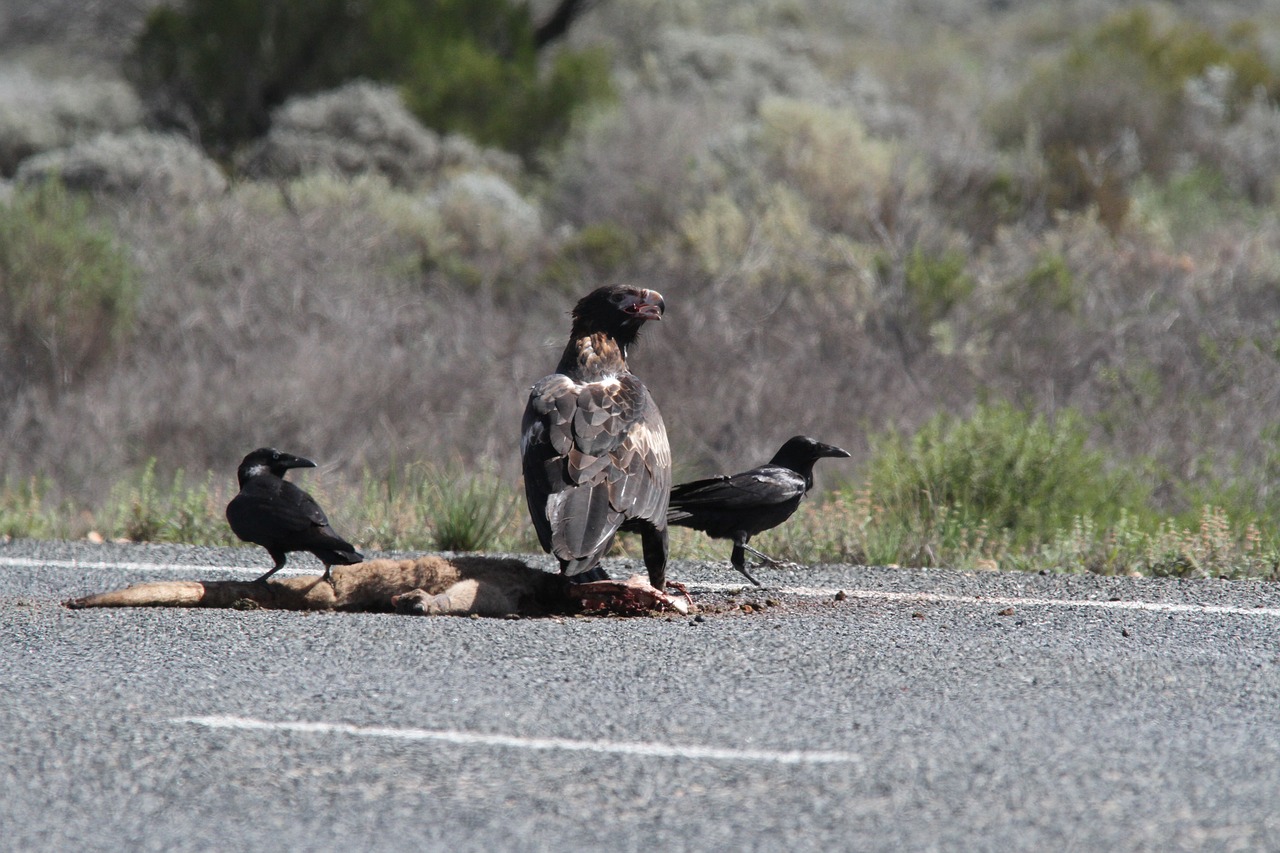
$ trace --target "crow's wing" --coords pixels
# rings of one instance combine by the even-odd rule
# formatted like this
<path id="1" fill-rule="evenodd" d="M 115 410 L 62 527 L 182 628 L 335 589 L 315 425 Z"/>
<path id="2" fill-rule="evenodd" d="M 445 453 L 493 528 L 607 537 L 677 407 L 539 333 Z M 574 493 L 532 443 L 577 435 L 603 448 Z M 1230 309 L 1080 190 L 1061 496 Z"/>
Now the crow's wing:
<path id="1" fill-rule="evenodd" d="M 324 511 L 310 495 L 289 481 L 285 481 L 282 493 L 282 503 L 292 508 L 290 512 L 291 519 L 289 523 L 300 525 L 304 523 L 318 527 L 329 527 L 329 521 Z"/>
<path id="2" fill-rule="evenodd" d="M 286 547 L 297 542 L 293 549 L 301 549 L 315 530 L 333 535 L 324 512 L 311 496 L 290 482 L 275 477 L 271 483 L 264 478 L 256 478 L 248 483 L 228 505 L 226 512 L 228 521 L 233 531 L 243 540 L 274 548 L 276 542 Z"/>
<path id="3" fill-rule="evenodd" d="M 641 380 L 626 372 L 614 380 L 582 384 L 562 374 L 553 374 L 536 383 L 531 390 L 522 425 L 522 465 L 531 516 L 542 546 L 561 561 L 570 576 L 593 567 L 622 523 L 640 518 L 663 528 L 670 481 L 670 451 L 662 418 Z"/>
<path id="4" fill-rule="evenodd" d="M 325 564 L 351 564 L 361 562 L 363 557 L 354 547 L 331 527 L 324 511 L 310 495 L 290 482 L 285 480 L 281 503 L 291 508 L 287 513 L 289 518 L 287 523 L 295 526 L 298 531 L 291 544 L 298 550 L 309 550 Z"/>
<path id="5" fill-rule="evenodd" d="M 806 490 L 806 483 L 802 476 L 786 468 L 768 465 L 738 474 L 720 476 L 679 484 L 672 489 L 670 504 L 672 509 L 695 511 L 706 509 L 721 511 L 738 511 L 783 504 L 803 496 Z"/>

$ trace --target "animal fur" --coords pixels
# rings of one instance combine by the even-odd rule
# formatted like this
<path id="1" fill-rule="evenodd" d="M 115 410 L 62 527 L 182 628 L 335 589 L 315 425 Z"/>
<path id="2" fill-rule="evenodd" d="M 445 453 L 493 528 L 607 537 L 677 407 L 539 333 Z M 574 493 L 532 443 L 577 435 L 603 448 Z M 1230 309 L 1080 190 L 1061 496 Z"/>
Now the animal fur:
<path id="1" fill-rule="evenodd" d="M 125 589 L 88 596 L 66 602 L 70 608 L 155 606 L 225 608 L 255 606 L 265 609 L 320 611 L 376 612 L 495 616 L 525 615 L 532 616 L 571 612 L 575 603 L 566 595 L 567 581 L 562 577 L 530 567 L 519 560 L 478 556 L 447 559 L 431 556 L 401 560 L 379 559 L 348 566 L 333 566 L 332 584 L 319 577 L 276 577 L 263 582 L 232 580 L 208 581 L 168 581 L 136 584 Z"/>
<path id="2" fill-rule="evenodd" d="M 432 556 L 401 560 L 380 559 L 332 568 L 332 584 L 321 577 L 278 577 L 248 581 L 168 581 L 137 584 L 120 590 L 92 595 L 64 602 L 68 608 L 129 607 L 248 608 L 308 611 L 393 612 L 416 615 L 539 616 L 597 611 L 634 616 L 659 611 L 689 614 L 694 608 L 686 592 L 677 597 L 658 592 L 639 574 L 627 580 L 572 584 L 563 576 L 535 569 L 516 559 L 467 556 L 448 559 Z"/>

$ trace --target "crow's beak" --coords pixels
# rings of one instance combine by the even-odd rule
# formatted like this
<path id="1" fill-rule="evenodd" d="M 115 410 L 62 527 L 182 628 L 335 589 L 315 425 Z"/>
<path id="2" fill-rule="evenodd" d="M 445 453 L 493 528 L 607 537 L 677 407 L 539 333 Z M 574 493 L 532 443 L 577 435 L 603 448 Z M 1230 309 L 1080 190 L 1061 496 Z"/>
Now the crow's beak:
<path id="1" fill-rule="evenodd" d="M 288 454 L 282 454 L 279 462 L 285 469 L 304 468 L 312 468 L 317 467 L 316 463 L 308 459 Z"/>
<path id="2" fill-rule="evenodd" d="M 820 455 L 824 457 L 846 458 L 852 455 L 843 449 L 832 445 L 820 444 L 818 449 L 820 450 Z"/>

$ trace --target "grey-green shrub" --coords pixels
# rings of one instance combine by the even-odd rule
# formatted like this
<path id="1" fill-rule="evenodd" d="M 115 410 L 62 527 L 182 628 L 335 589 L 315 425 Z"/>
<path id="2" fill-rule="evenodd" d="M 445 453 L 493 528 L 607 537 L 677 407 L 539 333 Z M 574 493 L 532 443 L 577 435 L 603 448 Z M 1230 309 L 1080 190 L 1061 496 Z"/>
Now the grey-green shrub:
<path id="1" fill-rule="evenodd" d="M 29 156 L 91 138 L 103 132 L 121 132 L 140 123 L 142 112 L 137 96 L 122 80 L 108 78 L 52 79 L 32 73 L 21 65 L 0 65 L 0 174 L 12 175 L 20 163 Z"/>
<path id="2" fill-rule="evenodd" d="M 228 184 L 221 170 L 198 146 L 186 139 L 172 134 L 135 130 L 120 134 L 105 133 L 67 147 L 50 150 L 25 159 L 16 171 L 15 182 L 30 185 L 55 180 L 73 191 L 121 197 L 138 196 L 154 201 L 164 198 L 180 201 L 196 201 L 225 192 Z"/>
<path id="3" fill-rule="evenodd" d="M 317 172 L 353 177 L 368 174 L 383 174 L 395 187 L 414 188 L 434 177 L 442 159 L 439 135 L 423 127 L 409 112 L 395 88 L 359 80 L 318 94 L 296 96 L 272 112 L 270 130 L 265 137 L 244 151 L 239 160 L 241 171 L 251 178 L 289 179 Z"/>

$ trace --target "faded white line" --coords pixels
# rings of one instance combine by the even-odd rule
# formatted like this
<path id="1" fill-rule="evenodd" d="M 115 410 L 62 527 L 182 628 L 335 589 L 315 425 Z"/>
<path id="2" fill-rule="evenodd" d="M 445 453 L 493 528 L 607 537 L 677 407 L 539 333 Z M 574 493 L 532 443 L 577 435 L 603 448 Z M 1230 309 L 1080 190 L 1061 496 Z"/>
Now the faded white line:
<path id="1" fill-rule="evenodd" d="M 1075 599 L 1057 599 L 1036 597 L 980 596 L 924 592 L 907 592 L 795 586 L 760 589 L 759 594 L 775 593 L 804 598 L 831 598 L 841 591 L 849 598 L 917 603 L 951 603 L 1033 607 L 1069 607 L 1158 612 L 1176 614 L 1214 614 L 1280 617 L 1280 607 L 1261 607 L 1125 600 Z M 200 573 L 245 574 L 257 578 L 269 565 L 228 567 L 205 565 L 128 562 L 101 562 L 0 557 L 0 566 L 33 566 L 68 569 L 84 569 L 166 573 Z M 754 589 L 741 583 L 690 583 L 690 592 L 724 592 L 739 591 L 750 592 Z M 299 568 L 285 567 L 276 576 L 308 575 L 318 573 L 319 567 L 304 566 Z"/>
<path id="2" fill-rule="evenodd" d="M 841 588 L 782 587 L 775 589 L 777 593 L 810 598 L 831 598 L 842 592 L 849 598 L 897 601 L 913 603 L 955 603 L 1009 606 L 1056 607 L 1073 607 L 1179 613 L 1280 616 L 1280 607 L 1264 607 L 1136 601 L 1132 600 L 1054 599 L 1033 597 L 975 596 L 925 592 L 903 592 Z M 711 591 L 751 590 L 739 584 L 701 584 L 690 588 Z"/>
<path id="3" fill-rule="evenodd" d="M 169 722 L 221 729 L 283 732 L 440 742 L 458 746 L 487 747 L 541 751 L 554 750 L 613 754 L 642 757 L 737 761 L 782 764 L 813 764 L 860 763 L 860 757 L 854 753 L 834 751 L 785 750 L 781 751 L 725 748 L 701 745 L 684 745 L 660 743 L 596 741 L 557 738 L 523 737 L 452 730 L 435 730 L 412 728 L 368 727 L 322 722 L 277 722 L 232 716 L 217 715 L 173 718 Z"/>
<path id="4" fill-rule="evenodd" d="M 66 560 L 53 560 L 41 558 L 20 558 L 0 557 L 0 566 L 34 566 L 64 569 L 73 569 L 110 570 L 165 573 L 172 572 L 255 573 L 255 577 L 268 569 L 270 565 L 228 567 L 207 565 L 136 562 L 113 562 Z M 276 576 L 309 574 L 320 571 L 318 563 L 316 569 L 285 567 L 278 572 Z"/>

